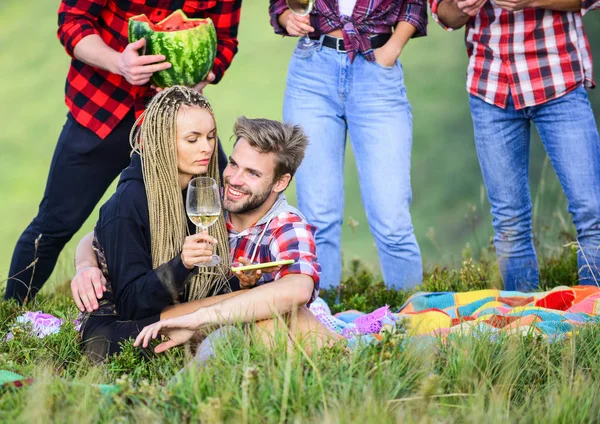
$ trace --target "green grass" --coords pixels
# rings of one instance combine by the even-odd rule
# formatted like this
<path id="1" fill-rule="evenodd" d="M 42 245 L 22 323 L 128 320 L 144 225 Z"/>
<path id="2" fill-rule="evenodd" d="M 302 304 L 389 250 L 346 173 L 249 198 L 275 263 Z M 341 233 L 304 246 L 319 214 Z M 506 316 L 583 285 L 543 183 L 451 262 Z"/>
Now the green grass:
<path id="1" fill-rule="evenodd" d="M 490 217 L 476 157 L 464 83 L 466 60 L 462 33 L 446 34 L 433 21 L 429 27 L 429 36 L 410 42 L 402 56 L 409 96 L 413 107 L 414 125 L 414 145 L 412 155 L 413 221 L 426 266 L 460 264 L 462 247 L 469 243 L 476 255 L 487 246 L 491 232 Z M 3 206 L 0 211 L 0 275 L 7 275 L 13 248 L 19 235 L 35 214 L 42 195 L 53 150 L 66 115 L 63 99 L 64 82 L 69 60 L 55 36 L 58 1 L 30 1 L 4 0 L 0 5 L 0 119 L 0 198 Z M 231 150 L 230 134 L 235 117 L 242 114 L 254 117 L 280 118 L 287 65 L 295 40 L 275 36 L 269 26 L 266 1 L 246 1 L 243 8 L 239 39 L 240 50 L 225 78 L 219 85 L 205 90 L 213 104 L 226 149 Z M 538 199 L 535 220 L 535 232 L 541 255 L 560 253 L 561 246 L 553 242 L 560 231 L 573 232 L 564 197 L 551 167 L 544 167 L 544 152 L 538 141 L 532 145 L 531 176 L 533 194 Z M 376 252 L 360 199 L 356 168 L 349 147 L 346 164 L 346 193 L 345 222 L 352 218 L 360 223 L 356 229 L 344 224 L 343 249 L 347 269 L 356 257 L 377 273 Z M 71 260 L 76 240 L 91 229 L 97 217 L 97 208 L 81 231 L 67 247 L 48 287 L 60 282 L 72 272 Z M 600 58 L 600 24 L 595 13 L 586 16 L 586 27 L 595 55 L 596 69 Z M 596 114 L 600 113 L 600 94 L 597 90 L 590 95 Z M 293 202 L 296 196 L 292 187 L 289 194 Z M 105 198 L 114 190 L 110 188 Z"/>
<path id="2" fill-rule="evenodd" d="M 23 388 L 0 388 L 0 422 L 101 422 L 186 422 L 279 423 L 283 422 L 336 423 L 456 422 L 585 423 L 595 421 L 600 413 L 600 326 L 584 327 L 570 339 L 551 343 L 535 336 L 500 336 L 493 341 L 485 334 L 452 337 L 445 343 L 433 338 L 409 338 L 401 329 L 386 336 L 381 343 L 350 353 L 340 343 L 309 356 L 297 344 L 290 352 L 283 348 L 283 343 L 271 350 L 253 340 L 251 335 L 237 334 L 217 345 L 217 354 L 204 369 L 187 369 L 178 381 L 170 380 L 187 363 L 183 349 L 178 348 L 161 355 L 141 351 L 126 342 L 123 352 L 102 365 L 93 365 L 81 353 L 76 330 L 71 323 L 78 313 L 69 295 L 68 282 L 38 297 L 30 309 L 47 311 L 67 322 L 58 334 L 39 339 L 13 328 L 15 317 L 24 311 L 12 303 L 0 302 L 0 339 L 13 329 L 14 340 L 0 342 L 0 368 L 33 378 L 33 383 Z M 351 276 L 340 286 L 340 301 L 333 311 L 352 308 L 369 310 L 387 303 L 395 308 L 403 304 L 410 293 L 388 290 L 359 263 L 353 262 Z M 460 269 L 437 268 L 426 276 L 422 290 L 472 290 L 499 286 L 494 263 L 474 261 L 466 253 Z M 546 286 L 577 283 L 573 276 L 575 250 L 570 250 L 566 256 L 543 264 L 542 275 L 562 277 L 560 282 L 548 279 Z M 104 393 L 98 385 L 116 385 L 119 393 Z M 331 299 L 335 291 L 321 293 L 325 299 Z"/>

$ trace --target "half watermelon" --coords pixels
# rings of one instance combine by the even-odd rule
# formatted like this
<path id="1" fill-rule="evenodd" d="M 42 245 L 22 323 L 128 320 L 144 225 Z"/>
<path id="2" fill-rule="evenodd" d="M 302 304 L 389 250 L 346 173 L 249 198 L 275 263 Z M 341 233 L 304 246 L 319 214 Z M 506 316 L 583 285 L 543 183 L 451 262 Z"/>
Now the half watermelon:
<path id="1" fill-rule="evenodd" d="M 150 81 L 156 86 L 163 88 L 178 85 L 193 86 L 204 80 L 212 68 L 216 56 L 217 40 L 215 28 L 211 19 L 189 19 L 182 10 L 177 10 L 159 23 L 153 24 L 145 14 L 134 16 L 129 19 L 128 25 L 129 43 L 145 38 L 146 42 L 145 54 L 152 55 L 163 54 L 173 67 L 154 73 Z"/>

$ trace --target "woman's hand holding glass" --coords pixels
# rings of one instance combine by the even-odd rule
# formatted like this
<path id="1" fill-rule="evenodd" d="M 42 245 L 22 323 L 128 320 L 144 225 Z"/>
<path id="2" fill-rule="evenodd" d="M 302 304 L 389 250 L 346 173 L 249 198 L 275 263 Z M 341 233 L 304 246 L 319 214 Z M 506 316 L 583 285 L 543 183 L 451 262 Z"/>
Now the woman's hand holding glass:
<path id="1" fill-rule="evenodd" d="M 221 215 L 221 205 L 220 192 L 217 183 L 213 178 L 207 177 L 196 177 L 189 181 L 186 200 L 186 211 L 190 220 L 201 230 L 204 235 L 208 236 L 208 228 L 216 222 Z M 215 266 L 221 262 L 221 258 L 213 253 L 211 261 L 203 262 L 197 262 L 196 265 L 208 267 Z"/>
<path id="2" fill-rule="evenodd" d="M 187 269 L 192 270 L 197 265 L 209 264 L 212 261 L 214 252 L 214 247 L 217 243 L 216 239 L 208 234 L 203 232 L 187 236 L 184 243 L 181 255 L 182 262 Z"/>
<path id="3" fill-rule="evenodd" d="M 286 23 L 285 27 L 289 35 L 303 35 L 300 43 L 297 48 L 302 49 L 310 49 L 316 46 L 317 44 L 307 36 L 310 33 L 315 31 L 310 25 L 310 21 L 309 16 L 313 8 L 315 0 L 286 0 L 289 9 L 292 13 L 287 14 Z"/>
<path id="4" fill-rule="evenodd" d="M 310 26 L 310 20 L 309 16 L 301 16 L 294 13 L 288 10 L 281 15 L 281 25 L 285 28 L 287 33 L 291 36 L 303 37 L 304 36 L 315 31 L 313 27 Z"/>

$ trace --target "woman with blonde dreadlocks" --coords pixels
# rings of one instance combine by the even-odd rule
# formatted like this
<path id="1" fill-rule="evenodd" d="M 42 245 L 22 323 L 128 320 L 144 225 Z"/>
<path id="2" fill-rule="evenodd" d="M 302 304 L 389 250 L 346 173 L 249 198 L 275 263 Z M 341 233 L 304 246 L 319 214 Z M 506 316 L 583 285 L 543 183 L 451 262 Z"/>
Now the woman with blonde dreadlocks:
<path id="1" fill-rule="evenodd" d="M 97 309 L 84 315 L 82 327 L 82 337 L 85 351 L 98 360 L 119 351 L 121 342 L 137 335 L 142 328 L 159 320 L 161 312 L 170 305 L 187 300 L 193 300 L 229 291 L 227 281 L 230 265 L 227 232 L 223 215 L 210 229 L 210 234 L 195 233 L 195 227 L 187 218 L 185 211 L 185 196 L 188 183 L 194 176 L 205 175 L 213 178 L 220 184 L 217 157 L 217 129 L 210 104 L 198 92 L 184 87 L 173 87 L 158 94 L 151 102 L 132 130 L 130 140 L 134 151 L 130 166 L 123 171 L 115 194 L 102 206 L 93 237 L 93 249 L 107 284 Z M 194 264 L 206 259 L 206 253 L 216 251 L 222 258 L 222 264 L 194 273 Z"/>

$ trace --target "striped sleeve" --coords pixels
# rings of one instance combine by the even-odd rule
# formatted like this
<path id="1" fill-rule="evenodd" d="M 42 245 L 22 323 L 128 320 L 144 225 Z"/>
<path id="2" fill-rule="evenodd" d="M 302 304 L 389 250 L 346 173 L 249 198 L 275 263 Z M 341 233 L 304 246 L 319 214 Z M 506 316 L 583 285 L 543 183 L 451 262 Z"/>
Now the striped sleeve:
<path id="1" fill-rule="evenodd" d="M 594 10 L 600 9 L 600 0 L 582 0 L 582 7 L 581 11 L 582 15 L 584 15 L 588 12 Z"/>
<path id="2" fill-rule="evenodd" d="M 428 20 L 427 15 L 427 5 L 426 0 L 406 0 L 403 4 L 398 20 L 398 22 L 404 21 L 409 23 L 418 29 L 412 37 L 426 36 L 427 32 L 427 24 Z"/>
<path id="3" fill-rule="evenodd" d="M 278 19 L 281 14 L 288 8 L 286 0 L 270 0 L 269 8 L 270 22 L 276 34 L 287 36 L 288 34 L 285 28 L 280 25 Z"/>
<path id="4" fill-rule="evenodd" d="M 445 0 L 429 0 L 430 4 L 431 12 L 431 14 L 434 20 L 445 30 L 450 32 L 454 31 L 454 29 L 449 27 L 442 22 L 439 18 L 438 13 L 439 6 L 442 1 L 447 1 Z"/>

